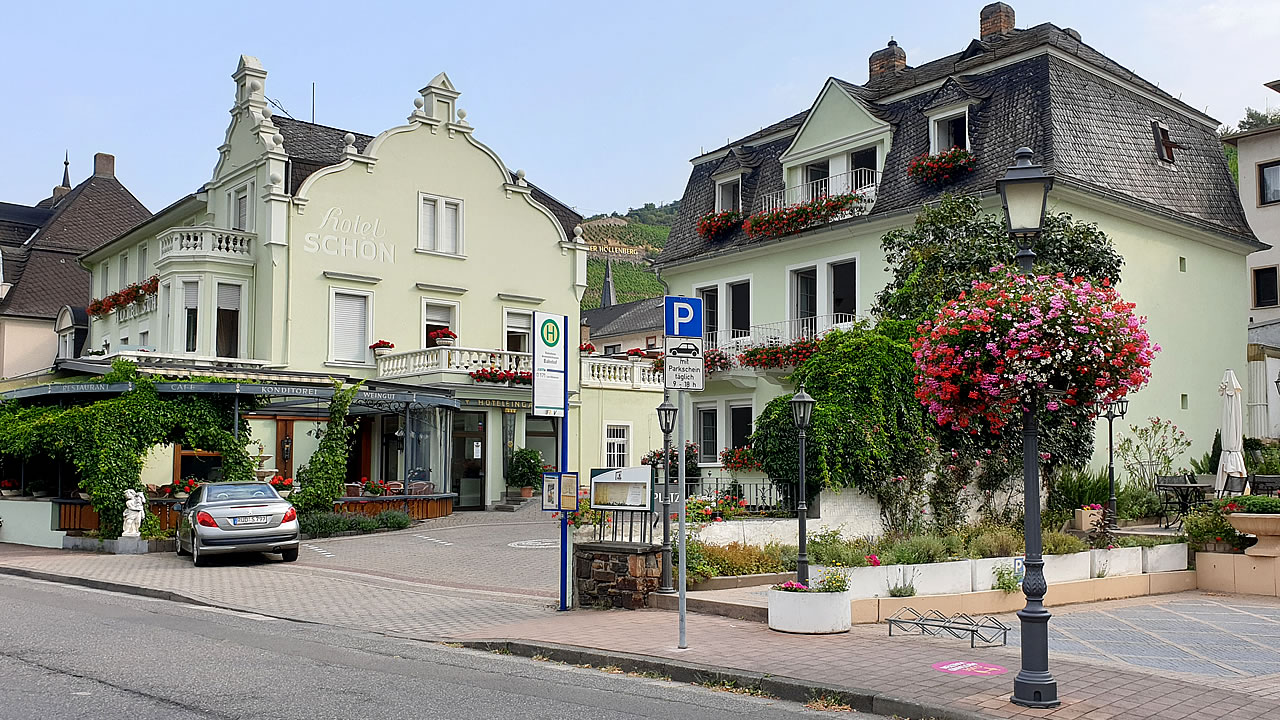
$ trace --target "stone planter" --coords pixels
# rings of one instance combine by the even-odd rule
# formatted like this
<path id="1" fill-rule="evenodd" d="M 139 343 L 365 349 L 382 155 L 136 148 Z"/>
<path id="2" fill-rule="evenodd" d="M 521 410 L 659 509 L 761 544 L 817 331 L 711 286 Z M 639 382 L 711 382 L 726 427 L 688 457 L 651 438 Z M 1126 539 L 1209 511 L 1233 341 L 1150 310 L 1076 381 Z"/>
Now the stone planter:
<path id="1" fill-rule="evenodd" d="M 916 595 L 935 595 L 965 593 L 973 591 L 973 577 L 972 562 L 967 559 L 957 561 L 912 565 L 888 566 L 889 586 L 897 585 L 914 584 Z"/>
<path id="2" fill-rule="evenodd" d="M 849 578 L 849 589 L 847 593 L 850 599 L 862 599 L 880 597 L 889 597 L 889 566 L 868 566 L 864 567 L 840 568 Z M 827 568 L 823 566 L 811 565 L 809 569 L 810 581 L 815 582 Z"/>
<path id="3" fill-rule="evenodd" d="M 1050 584 L 1054 584 L 1089 579 L 1091 571 L 1091 558 L 1089 551 L 1060 555 L 1043 555 L 1045 580 Z"/>
<path id="4" fill-rule="evenodd" d="M 986 591 L 994 589 L 995 581 L 995 569 L 1002 566 L 1007 567 L 1012 571 L 1015 567 L 1015 561 L 1021 558 L 1009 557 L 998 557 L 996 558 L 984 558 L 971 560 L 972 566 L 972 575 L 973 591 Z"/>
<path id="5" fill-rule="evenodd" d="M 383 357 L 389 354 L 393 351 L 393 348 L 382 347 L 378 348 L 374 348 L 373 351 L 375 357 Z"/>
<path id="6" fill-rule="evenodd" d="M 1182 571 L 1186 570 L 1188 566 L 1188 548 L 1186 543 L 1176 543 L 1142 548 L 1142 573 L 1152 573 Z"/>
<path id="7" fill-rule="evenodd" d="M 1090 551 L 1090 578 L 1136 575 L 1142 574 L 1142 547 L 1118 547 L 1110 549 L 1094 549 Z"/>
<path id="8" fill-rule="evenodd" d="M 173 492 L 172 497 L 176 499 L 185 499 L 190 495 L 185 492 Z M 83 498 L 86 499 L 88 498 Z"/>
<path id="9" fill-rule="evenodd" d="M 1102 515 L 1102 510 L 1096 510 L 1079 508 L 1074 511 L 1074 529 L 1087 532 L 1091 530 Z"/>
<path id="10" fill-rule="evenodd" d="M 797 592 L 770 590 L 768 594 L 768 627 L 776 631 L 803 634 L 828 634 L 848 632 L 851 626 L 851 598 L 847 593 Z"/>
<path id="11" fill-rule="evenodd" d="M 17 497 L 21 495 L 21 489 L 0 489 L 0 496 L 7 497 Z"/>
<path id="12" fill-rule="evenodd" d="M 1251 556 L 1274 557 L 1280 556 L 1280 514 L 1238 513 L 1231 513 L 1224 516 L 1237 532 L 1256 536 L 1258 543 L 1245 550 L 1245 554 Z"/>
<path id="13" fill-rule="evenodd" d="M 533 498 L 533 486 L 525 486 L 520 488 L 520 494 L 521 498 Z"/>

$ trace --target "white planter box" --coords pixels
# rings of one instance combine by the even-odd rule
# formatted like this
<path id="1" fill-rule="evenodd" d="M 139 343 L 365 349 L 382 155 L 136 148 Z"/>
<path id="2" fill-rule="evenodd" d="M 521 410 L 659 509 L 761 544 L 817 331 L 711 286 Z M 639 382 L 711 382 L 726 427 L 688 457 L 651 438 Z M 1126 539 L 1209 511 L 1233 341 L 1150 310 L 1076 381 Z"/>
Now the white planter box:
<path id="1" fill-rule="evenodd" d="M 1176 543 L 1142 548 L 1142 573 L 1152 573 L 1178 571 L 1185 571 L 1188 566 L 1188 548 L 1186 543 Z"/>
<path id="2" fill-rule="evenodd" d="M 1044 574 L 1047 583 L 1052 584 L 1090 579 L 1091 570 L 1090 551 L 1060 555 L 1043 555 L 1044 565 Z"/>
<path id="3" fill-rule="evenodd" d="M 851 626 L 851 599 L 848 593 L 790 592 L 770 589 L 768 596 L 768 625 L 770 629 L 784 632 L 807 634 L 827 634 L 848 632 Z"/>
<path id="4" fill-rule="evenodd" d="M 1015 557 L 999 557 L 995 558 L 975 559 L 971 560 L 972 566 L 972 575 L 973 591 L 985 591 L 994 589 L 995 579 L 994 571 L 997 567 L 1004 566 L 1011 570 L 1015 569 Z"/>
<path id="5" fill-rule="evenodd" d="M 1091 578 L 1137 575 L 1142 574 L 1142 547 L 1118 547 L 1110 549 L 1094 549 L 1089 551 L 1091 568 L 1090 573 Z"/>
<path id="6" fill-rule="evenodd" d="M 849 577 L 849 599 L 861 599 L 877 597 L 888 597 L 889 584 L 889 567 L 884 566 L 866 567 L 840 568 Z M 810 584 L 817 583 L 826 567 L 822 566 L 810 565 Z"/>
<path id="7" fill-rule="evenodd" d="M 973 588 L 973 577 L 972 562 L 967 559 L 958 561 L 913 565 L 888 566 L 889 585 L 898 585 L 913 584 L 917 595 L 936 595 L 972 592 Z"/>

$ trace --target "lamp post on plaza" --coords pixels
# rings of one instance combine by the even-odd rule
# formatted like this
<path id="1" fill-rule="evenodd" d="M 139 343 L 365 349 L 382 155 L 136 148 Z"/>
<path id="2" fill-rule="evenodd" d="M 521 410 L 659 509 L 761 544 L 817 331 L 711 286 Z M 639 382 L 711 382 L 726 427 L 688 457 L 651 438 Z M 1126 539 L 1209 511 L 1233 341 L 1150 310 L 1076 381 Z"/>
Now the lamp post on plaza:
<path id="1" fill-rule="evenodd" d="M 1022 586 L 1027 601 L 1025 607 L 1017 613 L 1021 626 L 1021 668 L 1015 678 L 1011 702 L 1026 707 L 1045 708 L 1059 706 L 1056 681 L 1048 669 L 1048 622 L 1051 616 L 1042 603 L 1047 587 L 1043 569 L 1037 414 L 1038 394 L 1033 390 L 1025 400 L 1023 412 L 1023 437 L 1025 574 Z M 1015 161 L 997 183 L 1010 235 L 1017 243 L 1019 248 L 1015 258 L 1024 275 L 1030 275 L 1036 256 L 1031 247 L 1042 231 L 1048 194 L 1054 179 L 1043 172 L 1043 167 L 1032 162 L 1033 152 L 1026 146 L 1015 151 Z"/>
<path id="2" fill-rule="evenodd" d="M 806 467 L 806 432 L 811 423 L 813 409 L 817 401 L 805 392 L 803 383 L 790 401 L 795 426 L 798 432 L 799 454 L 797 509 L 799 528 L 799 541 L 796 574 L 798 583 L 808 585 L 809 575 L 808 570 L 806 517 L 807 513 L 806 497 L 807 493 L 805 473 Z"/>
<path id="3" fill-rule="evenodd" d="M 1123 419 L 1127 412 L 1128 400 L 1121 398 L 1107 403 L 1105 411 L 1101 416 L 1108 420 L 1108 447 L 1109 453 L 1108 458 L 1109 484 L 1110 494 L 1108 510 L 1108 528 L 1116 529 L 1117 498 L 1115 485 L 1114 456 L 1113 423 L 1115 419 Z"/>
<path id="4" fill-rule="evenodd" d="M 664 400 L 657 410 L 659 424 L 664 440 L 662 457 L 663 461 L 664 490 L 662 494 L 663 530 L 662 558 L 660 582 L 658 593 L 672 593 L 676 591 L 673 584 L 671 556 L 672 548 L 670 538 L 670 515 L 669 506 L 671 498 L 671 479 L 670 475 L 671 457 L 670 437 L 675 425 L 678 410 L 664 393 Z"/>

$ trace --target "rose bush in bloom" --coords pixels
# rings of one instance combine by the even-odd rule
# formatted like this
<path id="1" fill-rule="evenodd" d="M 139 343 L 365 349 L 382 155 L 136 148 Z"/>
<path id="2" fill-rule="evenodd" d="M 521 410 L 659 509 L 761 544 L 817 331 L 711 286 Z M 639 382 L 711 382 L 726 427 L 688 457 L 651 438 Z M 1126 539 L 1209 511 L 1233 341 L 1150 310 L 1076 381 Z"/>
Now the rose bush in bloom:
<path id="1" fill-rule="evenodd" d="M 996 434 L 1037 390 L 1047 399 L 1043 406 L 1051 412 L 1066 406 L 1098 406 L 1139 389 L 1149 381 L 1151 360 L 1159 349 L 1142 326 L 1146 319 L 1133 313 L 1134 305 L 1124 301 L 1106 279 L 1098 286 L 1080 278 L 1068 279 L 1062 275 L 1025 277 L 1008 268 L 996 266 L 987 279 L 975 281 L 971 289 L 945 305 L 934 319 L 920 325 L 912 347 L 917 371 L 916 396 L 940 425 L 975 434 L 985 429 Z"/>
<path id="2" fill-rule="evenodd" d="M 813 225 L 825 222 L 835 217 L 851 211 L 866 201 L 859 193 L 845 193 L 816 198 L 812 200 L 776 210 L 757 213 L 748 218 L 744 224 L 745 231 L 751 238 L 764 237 L 777 237 L 801 231 Z"/>
<path id="3" fill-rule="evenodd" d="M 717 213 L 712 213 L 705 215 L 697 222 L 696 229 L 700 236 L 708 240 L 716 240 L 724 237 L 742 225 L 742 216 L 738 211 L 727 210 Z"/>
<path id="4" fill-rule="evenodd" d="M 908 176 L 920 182 L 937 185 L 946 183 L 964 176 L 973 171 L 976 166 L 976 157 L 964 148 L 955 147 L 932 155 L 925 153 L 914 158 L 910 161 L 907 172 Z"/>

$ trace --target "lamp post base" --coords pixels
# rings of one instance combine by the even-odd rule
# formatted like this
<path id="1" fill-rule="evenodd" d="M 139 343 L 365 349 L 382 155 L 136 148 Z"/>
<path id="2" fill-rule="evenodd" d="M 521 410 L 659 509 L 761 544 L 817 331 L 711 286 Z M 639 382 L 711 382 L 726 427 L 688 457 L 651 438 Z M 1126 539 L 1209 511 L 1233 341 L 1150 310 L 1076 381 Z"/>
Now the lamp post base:
<path id="1" fill-rule="evenodd" d="M 1014 679 L 1014 690 L 1010 699 L 1013 704 L 1034 708 L 1051 708 L 1059 705 L 1057 682 L 1047 668 L 1048 643 L 1048 624 L 1051 614 L 1036 601 L 1031 601 L 1027 607 L 1017 613 L 1021 624 L 1022 668 Z"/>
<path id="2" fill-rule="evenodd" d="M 1033 708 L 1053 708 L 1060 705 L 1060 701 L 1057 697 L 1057 683 L 1048 672 L 1040 673 L 1030 673 L 1020 672 L 1014 681 L 1014 693 L 1011 699 L 1012 703 L 1021 706 Z M 1028 677 L 1042 675 L 1045 677 Z"/>

